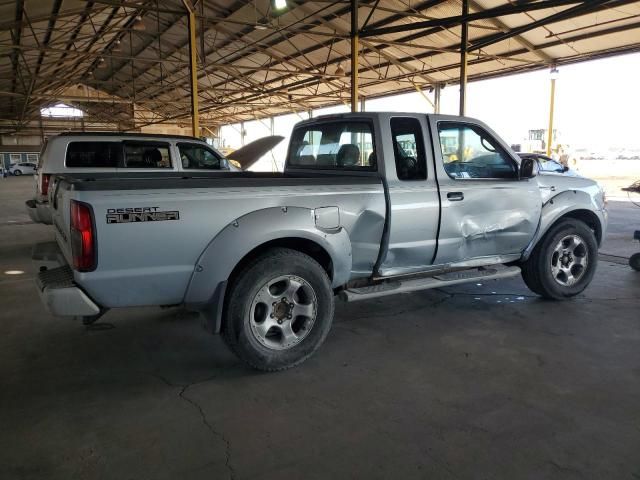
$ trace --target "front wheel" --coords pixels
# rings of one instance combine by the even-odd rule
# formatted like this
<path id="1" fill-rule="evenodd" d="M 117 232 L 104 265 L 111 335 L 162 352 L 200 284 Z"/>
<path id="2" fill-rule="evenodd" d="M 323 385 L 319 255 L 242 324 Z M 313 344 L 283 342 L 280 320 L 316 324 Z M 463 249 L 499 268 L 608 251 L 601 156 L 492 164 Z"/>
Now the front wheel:
<path id="1" fill-rule="evenodd" d="M 634 270 L 639 271 L 640 271 L 640 253 L 636 253 L 631 256 L 629 260 L 629 264 Z"/>
<path id="2" fill-rule="evenodd" d="M 303 253 L 291 249 L 277 248 L 268 251 L 251 263 L 238 274 L 230 286 L 223 325 L 223 338 L 238 357 L 254 368 L 266 371 L 284 370 L 303 362 L 318 349 L 326 337 L 332 324 L 334 309 L 334 296 L 327 273 L 314 259 Z"/>
<path id="3" fill-rule="evenodd" d="M 22 171 L 20 170 L 14 170 L 13 173 L 14 176 L 20 176 L 22 175 Z"/>
<path id="4" fill-rule="evenodd" d="M 598 257 L 597 244 L 594 233 L 586 224 L 579 220 L 568 218 L 559 222 L 551 228 L 535 248 L 532 254 L 522 268 L 523 278 L 530 289 L 546 298 L 553 299 L 565 299 L 581 293 L 590 283 L 595 273 Z"/>

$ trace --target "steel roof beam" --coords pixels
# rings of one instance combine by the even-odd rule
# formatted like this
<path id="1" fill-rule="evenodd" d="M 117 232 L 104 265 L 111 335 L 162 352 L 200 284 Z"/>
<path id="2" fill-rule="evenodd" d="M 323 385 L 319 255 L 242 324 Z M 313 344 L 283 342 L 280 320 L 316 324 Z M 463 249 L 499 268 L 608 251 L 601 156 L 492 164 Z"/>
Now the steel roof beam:
<path id="1" fill-rule="evenodd" d="M 464 22 L 469 22 L 477 20 L 486 19 L 543 9 L 553 8 L 566 5 L 600 3 L 592 1 L 582 2 L 575 0 L 542 0 L 537 2 L 529 2 L 512 5 L 510 4 L 500 6 L 465 15 L 459 15 L 400 25 L 378 28 L 368 28 L 361 31 L 361 37 L 378 36 L 393 33 L 403 33 L 409 31 L 425 29 L 433 27 L 447 28 L 459 25 Z"/>
<path id="2" fill-rule="evenodd" d="M 621 31 L 639 28 L 640 24 L 634 24 L 632 25 L 620 26 L 594 33 L 580 35 L 544 44 L 537 47 L 539 49 L 549 48 L 554 46 L 595 37 L 607 35 L 613 33 L 617 33 Z M 458 62 L 449 66 L 445 66 L 423 71 L 424 74 L 436 73 L 440 70 L 447 70 L 459 67 Z M 470 60 L 468 64 L 472 65 L 492 61 L 491 57 L 482 59 Z M 513 55 L 521 55 L 528 52 L 528 49 L 524 48 L 510 53 Z M 438 54 L 431 52 L 427 52 L 416 57 L 419 59 Z M 247 101 L 256 100 L 256 96 L 245 96 L 240 100 Z M 305 86 L 309 81 L 298 82 L 300 87 Z M 395 78 L 405 78 L 414 74 L 406 74 Z M 411 57 L 397 60 L 401 61 L 409 61 Z M 272 89 L 265 91 L 265 94 L 271 93 Z M 458 43 L 451 46 L 451 48 L 458 47 Z M 370 84 L 366 84 L 361 87 L 365 88 Z M 206 112 L 208 108 L 204 108 L 203 111 Z M 380 82 L 374 82 L 371 84 L 382 83 Z M 382 81 L 388 81 L 386 79 Z"/>
<path id="3" fill-rule="evenodd" d="M 587 12 L 591 11 L 608 3 L 626 3 L 624 2 L 609 2 L 609 0 L 591 0 L 578 5 L 529 23 L 522 26 L 513 28 L 508 32 L 492 35 L 481 41 L 472 42 L 469 51 L 477 50 L 508 39 L 522 34 L 541 26 L 575 17 Z"/>

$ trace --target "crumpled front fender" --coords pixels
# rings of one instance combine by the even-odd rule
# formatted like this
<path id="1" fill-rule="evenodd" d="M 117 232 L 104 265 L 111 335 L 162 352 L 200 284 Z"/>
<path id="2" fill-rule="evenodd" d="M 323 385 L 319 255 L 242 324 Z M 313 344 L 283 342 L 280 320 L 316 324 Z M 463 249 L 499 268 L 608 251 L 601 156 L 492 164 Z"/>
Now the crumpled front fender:
<path id="1" fill-rule="evenodd" d="M 550 228 L 561 218 L 565 216 L 571 216 L 572 212 L 585 211 L 591 212 L 598 220 L 600 228 L 600 241 L 604 236 L 607 224 L 607 213 L 605 208 L 601 205 L 597 203 L 597 196 L 581 190 L 565 190 L 550 198 L 543 205 L 539 226 L 534 237 L 523 253 L 523 260 L 527 259 L 537 244 L 545 235 Z"/>

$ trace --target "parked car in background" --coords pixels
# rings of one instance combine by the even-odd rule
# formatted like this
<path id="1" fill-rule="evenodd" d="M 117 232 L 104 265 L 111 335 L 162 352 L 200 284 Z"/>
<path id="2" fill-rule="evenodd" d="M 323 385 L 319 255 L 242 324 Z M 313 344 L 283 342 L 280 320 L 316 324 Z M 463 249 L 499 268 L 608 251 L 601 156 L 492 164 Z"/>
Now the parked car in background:
<path id="1" fill-rule="evenodd" d="M 545 155 L 536 153 L 518 153 L 521 159 L 528 158 L 535 159 L 538 164 L 540 173 L 548 173 L 563 174 L 571 176 L 579 176 L 576 172 L 572 170 L 568 167 L 563 165 L 558 161 L 551 158 Z"/>
<path id="2" fill-rule="evenodd" d="M 363 112 L 314 118 L 297 124 L 293 130 L 283 173 L 213 172 L 197 176 L 148 174 L 144 179 L 131 174 L 89 179 L 61 175 L 49 193 L 60 266 L 39 272 L 38 287 L 43 303 L 53 315 L 83 317 L 85 323 L 95 322 L 108 308 L 183 304 L 202 313 L 208 331 L 222 333 L 231 350 L 253 367 L 271 371 L 291 367 L 309 357 L 323 342 L 332 324 L 335 294 L 350 302 L 458 284 L 521 275 L 531 290 L 549 299 L 566 299 L 583 291 L 593 278 L 598 259 L 597 250 L 608 224 L 603 191 L 592 179 L 553 174 L 539 175 L 537 161 L 519 158 L 488 126 L 472 118 L 414 113 Z"/>
<path id="3" fill-rule="evenodd" d="M 36 173 L 36 164 L 28 162 L 21 163 L 12 164 L 8 171 L 13 175 L 18 176 L 23 175 L 27 175 Z"/>
<path id="4" fill-rule="evenodd" d="M 205 142 L 193 137 L 150 134 L 98 132 L 67 132 L 49 139 L 43 148 L 36 172 L 35 197 L 25 202 L 31 220 L 38 223 L 51 224 L 51 216 L 47 196 L 49 188 L 54 182 L 53 178 L 58 175 L 92 177 L 118 174 L 135 174 L 141 178 L 151 173 L 159 173 L 169 175 L 181 174 L 191 176 L 213 171 L 239 171 L 237 167 L 230 165 L 228 159 Z M 242 168 L 246 168 L 280 142 L 285 137 L 277 136 L 269 136 L 257 140 L 235 151 L 230 158 L 238 161 Z"/>

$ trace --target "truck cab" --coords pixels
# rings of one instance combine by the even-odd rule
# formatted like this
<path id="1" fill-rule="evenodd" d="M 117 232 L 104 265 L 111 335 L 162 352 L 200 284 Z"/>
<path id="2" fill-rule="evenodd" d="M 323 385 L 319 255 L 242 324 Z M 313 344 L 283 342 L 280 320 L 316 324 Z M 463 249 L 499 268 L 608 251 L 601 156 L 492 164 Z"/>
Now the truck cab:
<path id="1" fill-rule="evenodd" d="M 450 116 L 374 112 L 321 117 L 297 124 L 293 132 L 286 164 L 287 172 L 315 171 L 320 172 L 348 171 L 352 174 L 382 176 L 387 190 L 389 208 L 382 255 L 375 274 L 385 276 L 423 272 L 437 266 L 452 264 L 504 263 L 518 259 L 531 240 L 538 226 L 542 204 L 538 185 L 533 175 L 523 176 L 518 158 L 502 140 L 487 126 L 476 120 Z"/>

